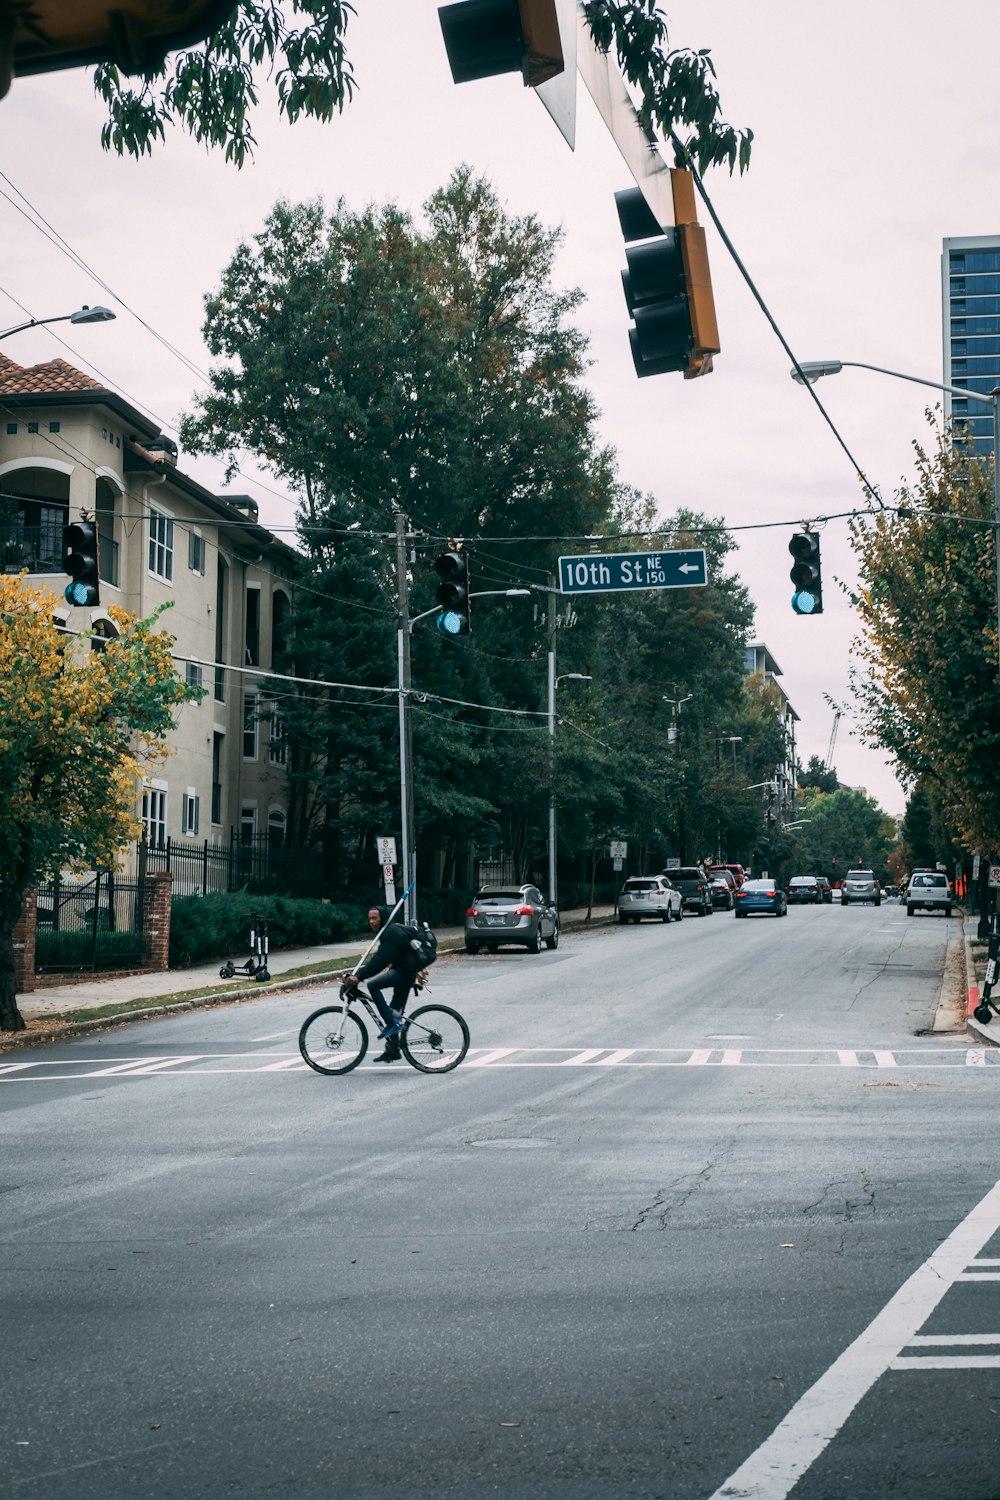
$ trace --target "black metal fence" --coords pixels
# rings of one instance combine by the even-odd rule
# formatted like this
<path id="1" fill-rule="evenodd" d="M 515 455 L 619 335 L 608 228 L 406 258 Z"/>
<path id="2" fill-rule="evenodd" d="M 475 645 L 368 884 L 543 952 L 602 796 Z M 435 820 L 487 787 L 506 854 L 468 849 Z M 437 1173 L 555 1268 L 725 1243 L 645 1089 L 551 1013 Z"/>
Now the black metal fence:
<path id="1" fill-rule="evenodd" d="M 84 972 L 140 967 L 143 959 L 143 878 L 125 879 L 110 871 L 96 871 L 78 879 L 58 879 L 39 887 L 37 899 L 35 973 Z"/>
<path id="2" fill-rule="evenodd" d="M 228 845 L 203 841 L 166 839 L 162 844 L 138 846 L 139 864 L 149 872 L 165 871 L 172 875 L 172 896 L 246 891 L 251 894 L 306 897 L 320 895 L 323 887 L 322 866 L 319 857 L 301 850 L 272 844 L 266 834 L 247 838 L 236 837 L 235 830 Z"/>

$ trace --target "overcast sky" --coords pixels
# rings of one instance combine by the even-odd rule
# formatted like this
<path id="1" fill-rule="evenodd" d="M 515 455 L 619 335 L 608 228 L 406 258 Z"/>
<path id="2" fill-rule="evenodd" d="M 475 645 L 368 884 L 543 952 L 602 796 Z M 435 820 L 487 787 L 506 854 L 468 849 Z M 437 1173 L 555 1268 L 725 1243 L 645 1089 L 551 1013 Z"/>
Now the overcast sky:
<path id="1" fill-rule="evenodd" d="M 103 301 L 117 310 L 115 324 L 33 331 L 6 340 L 2 352 L 25 365 L 60 355 L 105 382 L 173 433 L 209 365 L 200 330 L 204 302 L 240 239 L 254 235 L 277 198 L 396 202 L 413 213 L 462 161 L 487 175 L 510 209 L 565 228 L 557 279 L 587 294 L 579 319 L 591 342 L 590 383 L 623 480 L 653 493 L 663 517 L 687 504 L 738 527 L 735 564 L 757 604 L 757 637 L 768 644 L 799 715 L 800 756 L 825 755 L 834 719 L 826 695 L 846 708 L 855 617 L 833 580 L 854 577 L 845 520 L 830 520 L 822 534 L 826 607 L 821 618 L 798 618 L 790 610 L 788 538 L 804 519 L 838 515 L 864 502 L 850 464 L 805 392 L 789 379 L 789 362 L 713 228 L 707 229 L 723 350 L 710 377 L 686 383 L 678 374 L 637 381 L 630 359 L 619 271 L 625 259 L 612 195 L 632 180 L 581 84 L 575 154 L 571 153 L 537 100 L 514 76 L 455 87 L 448 71 L 434 3 L 429 0 L 357 0 L 347 40 L 359 87 L 354 100 L 331 125 L 280 126 L 269 90 L 262 90 L 255 163 L 239 173 L 176 132 L 140 164 L 100 151 L 101 113 L 84 70 L 16 81 L 0 108 L 0 328 Z M 756 132 L 750 171 L 741 178 L 715 168 L 705 183 L 727 231 L 798 359 L 860 360 L 932 380 L 942 380 L 941 243 L 944 236 L 1000 233 L 1000 7 L 992 0 L 947 7 L 938 0 L 846 0 L 822 6 L 795 0 L 679 0 L 667 5 L 671 45 L 711 48 L 726 119 Z M 912 443 L 927 433 L 923 412 L 937 393 L 864 370 L 847 370 L 816 387 L 853 456 L 887 499 L 911 469 Z M 844 716 L 834 758 L 842 780 L 867 788 L 889 812 L 903 811 L 904 797 L 882 753 L 862 747 Z M 279 482 L 236 484 L 257 495 L 266 525 L 287 526 L 295 513 Z M 181 454 L 181 466 L 221 493 L 220 466 Z"/>

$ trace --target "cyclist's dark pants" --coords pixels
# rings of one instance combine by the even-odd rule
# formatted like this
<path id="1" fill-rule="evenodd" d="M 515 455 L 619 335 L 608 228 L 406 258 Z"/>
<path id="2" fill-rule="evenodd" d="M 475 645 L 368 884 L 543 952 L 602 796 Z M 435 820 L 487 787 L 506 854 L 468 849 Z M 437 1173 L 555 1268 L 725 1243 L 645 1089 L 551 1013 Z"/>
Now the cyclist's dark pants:
<path id="1" fill-rule="evenodd" d="M 367 987 L 385 1024 L 390 1025 L 404 1010 L 412 982 L 412 977 L 390 968 L 386 973 L 367 979 Z M 383 992 L 392 989 L 392 1009 L 385 1001 Z"/>

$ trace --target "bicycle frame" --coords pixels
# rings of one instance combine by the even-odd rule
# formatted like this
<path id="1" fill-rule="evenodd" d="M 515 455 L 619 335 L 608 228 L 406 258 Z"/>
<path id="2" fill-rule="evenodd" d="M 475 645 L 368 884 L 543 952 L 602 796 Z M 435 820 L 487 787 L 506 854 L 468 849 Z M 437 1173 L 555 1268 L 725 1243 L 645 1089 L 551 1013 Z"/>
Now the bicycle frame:
<path id="1" fill-rule="evenodd" d="M 359 1002 L 376 1028 L 376 1035 L 385 1024 L 370 994 L 359 985 L 353 987 L 353 991 L 349 996 L 346 992 L 346 986 L 341 986 L 340 995 L 342 1007 L 340 1019 L 337 1028 L 331 1035 L 339 1046 L 342 1039 L 347 1016 L 355 1002 Z M 412 983 L 407 993 L 407 1000 L 418 991 L 418 987 Z M 399 1017 L 401 1027 L 404 1031 L 408 1023 L 405 1014 Z M 420 986 L 421 990 L 428 987 Z"/>

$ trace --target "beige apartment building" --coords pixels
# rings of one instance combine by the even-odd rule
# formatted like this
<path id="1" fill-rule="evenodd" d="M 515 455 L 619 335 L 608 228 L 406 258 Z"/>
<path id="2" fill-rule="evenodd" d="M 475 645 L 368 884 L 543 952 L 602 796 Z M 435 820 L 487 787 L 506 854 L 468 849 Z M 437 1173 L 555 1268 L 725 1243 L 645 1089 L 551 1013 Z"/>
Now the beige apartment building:
<path id="1" fill-rule="evenodd" d="M 201 702 L 181 705 L 170 741 L 171 755 L 135 794 L 149 844 L 197 845 L 266 838 L 275 846 L 283 843 L 288 822 L 287 767 L 276 687 L 252 669 L 267 673 L 283 640 L 298 555 L 258 523 L 256 503 L 247 496 L 218 497 L 183 473 L 178 465 L 176 445 L 125 400 L 59 359 L 25 369 L 0 355 L 0 566 L 5 573 L 27 571 L 30 584 L 50 587 L 58 600 L 54 613 L 70 629 L 115 634 L 107 606 L 115 604 L 140 617 L 167 603 L 162 625 L 174 638 L 179 673 L 207 690 Z M 96 518 L 99 540 L 100 604 L 73 608 L 64 599 L 63 526 L 85 513 Z"/>

